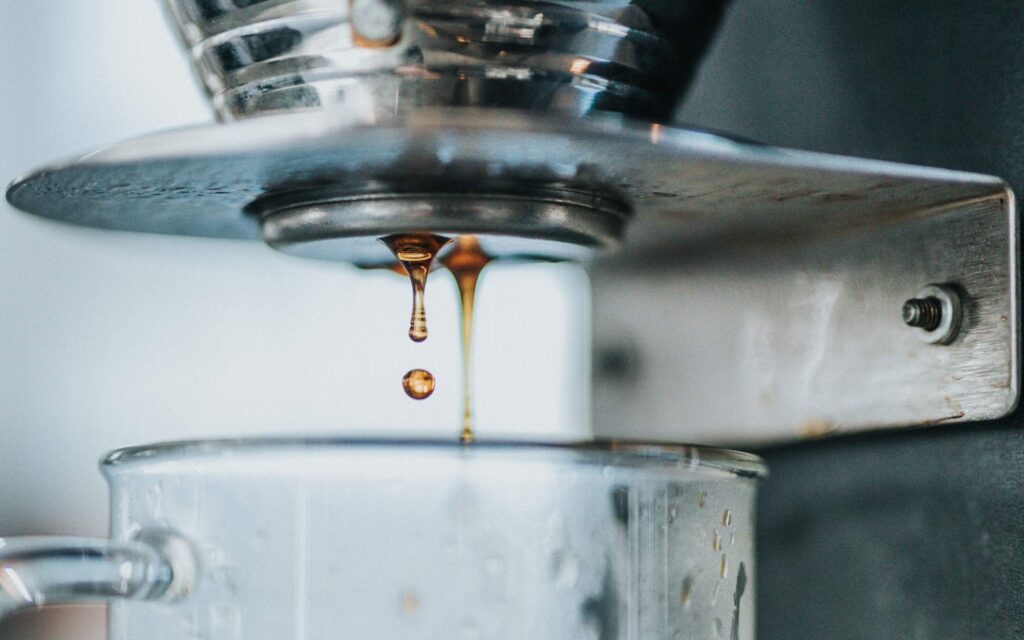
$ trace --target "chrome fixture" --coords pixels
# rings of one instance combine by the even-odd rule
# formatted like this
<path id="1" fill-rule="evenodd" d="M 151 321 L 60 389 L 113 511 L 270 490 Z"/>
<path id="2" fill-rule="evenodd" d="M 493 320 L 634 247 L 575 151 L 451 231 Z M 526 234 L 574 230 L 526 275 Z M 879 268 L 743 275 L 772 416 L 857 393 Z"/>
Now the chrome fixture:
<path id="1" fill-rule="evenodd" d="M 65 222 L 108 229 L 261 241 L 290 254 L 373 266 L 392 260 L 376 237 L 402 231 L 477 235 L 486 252 L 505 258 L 585 261 L 602 285 L 595 290 L 594 335 L 598 355 L 630 345 L 630 377 L 595 373 L 595 431 L 604 436 L 678 438 L 677 415 L 687 415 L 687 436 L 711 442 L 764 442 L 842 431 L 1001 417 L 1018 403 L 1017 238 L 1014 195 L 1002 180 L 988 176 L 775 148 L 667 125 L 724 6 L 716 1 L 462 2 L 291 0 L 165 0 L 222 124 L 153 134 L 33 173 L 11 185 L 7 199 L 20 209 Z M 956 291 L 964 313 L 943 309 L 936 346 L 911 339 L 895 311 L 928 282 L 944 283 Z"/>

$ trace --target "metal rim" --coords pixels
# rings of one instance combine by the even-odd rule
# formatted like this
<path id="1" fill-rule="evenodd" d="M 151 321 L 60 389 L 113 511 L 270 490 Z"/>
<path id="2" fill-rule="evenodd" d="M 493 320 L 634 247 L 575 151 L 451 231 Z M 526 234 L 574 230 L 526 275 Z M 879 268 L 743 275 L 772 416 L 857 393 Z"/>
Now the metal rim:
<path id="1" fill-rule="evenodd" d="M 629 212 L 628 206 L 605 196 L 562 188 L 513 186 L 497 191 L 470 190 L 441 192 L 406 186 L 378 186 L 372 189 L 311 189 L 268 194 L 247 206 L 247 212 L 259 218 L 264 242 L 282 252 L 303 257 L 346 260 L 361 266 L 380 266 L 394 261 L 375 239 L 393 233 L 428 231 L 442 235 L 474 234 L 488 255 L 506 258 L 571 260 L 584 258 L 590 249 L 612 249 L 619 244 Z"/>
<path id="2" fill-rule="evenodd" d="M 251 438 L 177 441 L 122 448 L 108 453 L 100 462 L 104 471 L 125 465 L 150 464 L 192 458 L 207 458 L 284 452 L 349 451 L 378 449 L 397 452 L 449 451 L 471 456 L 483 456 L 507 454 L 543 455 L 550 454 L 571 454 L 576 462 L 625 467 L 645 467 L 693 471 L 703 469 L 727 473 L 741 477 L 765 477 L 767 469 L 762 459 L 754 454 L 731 450 L 679 444 L 612 440 L 600 441 L 543 442 L 537 441 L 482 440 L 466 445 L 455 439 L 400 438 L 288 437 Z"/>
<path id="3" fill-rule="evenodd" d="M 374 238 L 397 230 L 478 235 L 486 251 L 495 257 L 566 260 L 587 259 L 594 251 L 618 248 L 635 203 L 672 199 L 673 195 L 658 190 L 668 178 L 650 169 L 666 170 L 679 142 L 701 148 L 711 142 L 728 149 L 733 143 L 715 136 L 610 118 L 579 119 L 470 109 L 421 112 L 386 122 L 367 122 L 334 114 L 290 114 L 225 125 L 209 125 L 144 136 L 13 182 L 6 195 L 16 208 L 63 221 L 100 228 L 191 236 L 261 240 L 289 254 L 375 265 L 390 262 L 390 257 Z"/>
<path id="4" fill-rule="evenodd" d="M 199 237 L 263 240 L 260 219 L 245 212 L 267 195 L 382 185 L 384 195 L 400 184 L 460 185 L 453 192 L 466 196 L 469 184 L 477 193 L 509 195 L 508 184 L 595 196 L 630 209 L 619 253 L 624 258 L 705 245 L 708 239 L 733 235 L 762 236 L 808 233 L 874 223 L 880 215 L 913 210 L 926 190 L 929 199 L 947 201 L 984 197 L 1003 185 L 996 179 L 968 174 L 764 147 L 702 132 L 607 118 L 580 119 L 472 109 L 425 110 L 390 121 L 372 122 L 334 113 L 269 116 L 226 125 L 208 125 L 150 135 L 104 149 L 78 160 L 40 170 L 12 184 L 6 196 L 14 207 L 62 222 L 98 228 Z M 616 220 L 616 206 L 590 208 L 602 213 L 606 226 Z M 445 231 L 426 222 L 420 232 Z"/>
<path id="5" fill-rule="evenodd" d="M 951 343 L 959 334 L 962 318 L 962 304 L 960 295 L 953 287 L 946 285 L 931 284 L 926 286 L 919 291 L 915 297 L 919 299 L 937 299 L 941 307 L 938 326 L 931 330 L 919 327 L 915 329 L 916 334 L 920 340 L 926 343 L 944 345 Z"/>

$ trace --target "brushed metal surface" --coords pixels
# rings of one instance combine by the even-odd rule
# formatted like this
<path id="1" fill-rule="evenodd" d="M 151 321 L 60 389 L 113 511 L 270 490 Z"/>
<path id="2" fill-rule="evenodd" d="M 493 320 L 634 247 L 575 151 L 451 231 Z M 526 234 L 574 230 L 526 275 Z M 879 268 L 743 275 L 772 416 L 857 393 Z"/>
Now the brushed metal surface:
<path id="1" fill-rule="evenodd" d="M 482 192 L 494 184 L 497 192 L 526 188 L 570 190 L 621 203 L 633 213 L 621 237 L 621 257 L 645 261 L 662 252 L 671 253 L 681 244 L 758 233 L 805 233 L 854 227 L 944 204 L 988 197 L 1005 189 L 1001 180 L 974 174 L 775 148 L 736 141 L 708 133 L 612 119 L 580 119 L 467 109 L 423 111 L 382 124 L 342 118 L 335 114 L 293 114 L 163 132 L 122 143 L 70 162 L 39 170 L 9 187 L 7 198 L 18 209 L 66 222 L 102 228 L 209 237 L 260 239 L 259 219 L 245 210 L 260 198 L 328 187 L 366 193 L 367 185 L 405 183 L 433 184 L 445 196 Z M 449 221 L 428 211 L 419 217 L 422 231 L 444 231 Z M 471 226 L 458 230 L 464 233 L 495 231 Z M 529 236 L 523 228 L 510 235 Z"/>
<path id="2" fill-rule="evenodd" d="M 69 163 L 37 172 L 11 186 L 7 198 L 18 208 L 62 221 L 110 229 L 260 240 L 260 218 L 246 211 L 253 202 L 282 194 L 403 182 L 434 185 L 447 197 L 509 188 L 556 189 L 621 203 L 624 211 L 617 252 L 591 252 L 595 277 L 595 332 L 598 354 L 634 349 L 637 369 L 596 377 L 596 431 L 604 436 L 756 442 L 878 427 L 999 417 L 1015 407 L 1017 394 L 1015 202 L 1003 181 L 983 175 L 760 146 L 701 132 L 642 124 L 506 113 L 423 111 L 385 124 L 342 121 L 334 114 L 296 114 L 168 132 L 127 142 Z M 929 283 L 950 283 L 964 289 L 967 313 L 960 336 L 949 346 L 923 345 L 899 317 L 903 302 Z M 458 232 L 513 237 L 517 254 L 553 257 L 551 217 L 532 216 L 528 206 L 496 217 L 467 217 Z M 443 232 L 451 225 L 450 210 L 427 207 L 416 211 L 421 230 Z M 362 254 L 339 240 L 327 257 L 362 260 Z M 530 233 L 531 220 L 544 221 L 543 235 Z M 561 240 L 579 244 L 568 232 Z"/>
<path id="3" fill-rule="evenodd" d="M 773 472 L 758 501 L 758 636 L 760 640 L 1014 639 L 1024 636 L 1024 553 L 1024 415 L 1019 407 L 1010 417 L 990 423 L 953 424 L 796 444 L 764 452 Z M 1024 97 L 1024 14 L 1019 4 L 969 0 L 888 2 L 884 0 L 738 0 L 733 6 L 680 117 L 779 145 L 974 171 L 1004 177 L 1018 195 L 1024 191 L 1024 124 L 1020 106 Z"/>
<path id="4" fill-rule="evenodd" d="M 671 439 L 683 433 L 698 441 L 758 444 L 879 428 L 998 418 L 1015 409 L 1018 395 L 1015 209 L 1011 192 L 1004 190 L 989 197 L 880 220 L 879 224 L 829 233 L 761 236 L 701 247 L 679 246 L 674 263 L 647 267 L 608 265 L 594 271 L 594 339 L 598 366 L 594 380 L 595 430 L 604 436 L 627 431 L 646 438 Z M 901 321 L 902 302 L 930 282 L 952 283 L 964 293 L 963 327 L 950 345 L 928 344 Z"/>

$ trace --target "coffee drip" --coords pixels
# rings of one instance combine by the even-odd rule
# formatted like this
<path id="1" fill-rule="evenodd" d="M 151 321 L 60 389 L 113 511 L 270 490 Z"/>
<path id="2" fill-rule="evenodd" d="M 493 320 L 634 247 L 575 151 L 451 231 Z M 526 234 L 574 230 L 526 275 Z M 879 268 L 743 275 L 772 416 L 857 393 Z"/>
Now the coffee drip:
<path id="1" fill-rule="evenodd" d="M 380 240 L 389 248 L 410 278 L 413 292 L 413 305 L 409 331 L 409 338 L 415 342 L 425 341 L 428 336 L 425 308 L 425 289 L 427 279 L 435 258 L 441 249 L 449 243 L 451 239 L 436 235 L 423 233 L 421 234 L 401 234 L 384 237 Z"/>
<path id="2" fill-rule="evenodd" d="M 463 396 L 464 400 L 463 425 L 461 440 L 466 443 L 473 442 L 471 389 L 472 367 L 472 336 L 477 282 L 481 273 L 492 258 L 482 250 L 475 236 L 459 236 L 454 247 L 441 261 L 454 276 L 460 295 L 462 354 L 463 352 Z"/>
<path id="3" fill-rule="evenodd" d="M 432 395 L 436 385 L 435 379 L 432 373 L 426 370 L 417 368 L 406 373 L 402 380 L 403 388 L 409 397 L 416 400 L 422 400 Z"/>
<path id="4" fill-rule="evenodd" d="M 470 443 L 474 441 L 471 391 L 472 351 L 472 337 L 476 289 L 480 274 L 491 259 L 482 249 L 475 236 L 458 236 L 451 248 L 440 261 L 452 273 L 459 291 L 463 371 L 463 420 L 460 438 L 463 443 Z M 410 233 L 389 236 L 379 239 L 391 250 L 398 262 L 397 271 L 404 271 L 410 279 L 413 291 L 413 305 L 408 336 L 415 342 L 425 341 L 429 334 L 426 321 L 425 292 L 427 278 L 439 253 L 453 241 L 445 237 L 424 233 Z M 403 377 L 403 387 L 408 397 L 423 401 L 433 393 L 436 382 L 434 376 L 424 369 L 413 369 Z"/>

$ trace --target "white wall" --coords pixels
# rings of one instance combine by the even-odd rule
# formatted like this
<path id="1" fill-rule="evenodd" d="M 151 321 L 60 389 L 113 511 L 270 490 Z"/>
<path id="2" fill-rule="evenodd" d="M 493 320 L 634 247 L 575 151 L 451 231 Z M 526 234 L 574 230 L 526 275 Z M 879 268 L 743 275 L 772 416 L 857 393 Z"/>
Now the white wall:
<path id="1" fill-rule="evenodd" d="M 409 284 L 391 273 L 366 274 L 342 265 L 306 262 L 276 254 L 262 245 L 133 235 L 73 228 L 29 217 L 0 205 L 0 534 L 49 533 L 104 535 L 106 528 L 105 489 L 95 462 L 109 448 L 158 440 L 266 433 L 379 433 L 409 429 L 455 437 L 460 422 L 460 372 L 454 287 L 447 272 L 433 273 L 427 299 L 432 338 L 420 346 L 406 340 Z M 42 164 L 158 129 L 212 120 L 206 106 L 153 0 L 0 0 L 0 181 Z M 588 324 L 586 277 L 578 266 L 498 266 L 485 275 L 479 297 L 477 387 L 480 436 L 578 437 L 586 433 Z M 65 637 L 83 640 L 102 637 L 102 614 L 92 609 L 68 614 L 33 614 L 0 633 L 0 638 Z M 403 373 L 414 366 L 424 366 L 438 375 L 438 392 L 423 404 L 406 399 L 399 384 Z"/>

